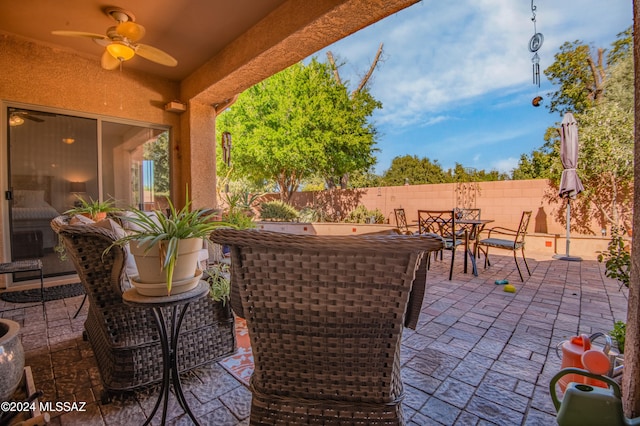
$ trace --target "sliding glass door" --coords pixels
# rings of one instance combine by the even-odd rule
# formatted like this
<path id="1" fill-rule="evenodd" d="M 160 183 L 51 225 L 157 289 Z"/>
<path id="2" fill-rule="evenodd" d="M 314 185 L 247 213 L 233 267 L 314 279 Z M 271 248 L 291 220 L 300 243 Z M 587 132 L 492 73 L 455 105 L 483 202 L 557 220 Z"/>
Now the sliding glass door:
<path id="1" fill-rule="evenodd" d="M 169 136 L 166 128 L 111 121 L 101 118 L 81 117 L 33 108 L 21 108 L 9 106 L 7 110 L 8 187 L 6 196 L 9 207 L 10 237 L 4 239 L 10 243 L 12 260 L 38 258 L 43 261 L 43 273 L 48 277 L 76 273 L 73 265 L 58 248 L 58 240 L 50 225 L 51 219 L 71 208 L 78 199 L 112 199 L 119 208 L 134 206 L 147 209 L 166 207 L 166 198 L 169 194 Z M 14 281 L 33 279 L 35 274 L 24 273 L 14 275 Z"/>

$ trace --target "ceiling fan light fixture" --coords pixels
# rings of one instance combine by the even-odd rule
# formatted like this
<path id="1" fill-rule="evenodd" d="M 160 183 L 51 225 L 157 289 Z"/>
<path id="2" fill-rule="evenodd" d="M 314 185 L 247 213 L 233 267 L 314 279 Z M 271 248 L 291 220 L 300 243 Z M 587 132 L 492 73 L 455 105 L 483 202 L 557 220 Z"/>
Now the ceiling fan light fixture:
<path id="1" fill-rule="evenodd" d="M 126 61 L 131 59 L 135 54 L 134 49 L 123 43 L 117 41 L 108 45 L 106 48 L 110 55 L 117 59 L 121 61 Z"/>
<path id="2" fill-rule="evenodd" d="M 121 23 L 117 25 L 116 30 L 117 34 L 128 39 L 133 42 L 140 40 L 145 34 L 145 28 L 137 23 L 131 21 L 127 21 Z"/>
<path id="3" fill-rule="evenodd" d="M 20 125 L 24 124 L 24 119 L 18 115 L 16 114 L 11 114 L 9 118 L 9 125 L 12 127 L 20 126 Z"/>

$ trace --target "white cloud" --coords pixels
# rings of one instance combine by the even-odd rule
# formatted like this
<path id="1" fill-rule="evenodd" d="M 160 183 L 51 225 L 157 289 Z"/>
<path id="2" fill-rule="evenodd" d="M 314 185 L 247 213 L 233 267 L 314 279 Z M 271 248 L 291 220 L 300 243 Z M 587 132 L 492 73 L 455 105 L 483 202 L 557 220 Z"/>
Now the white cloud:
<path id="1" fill-rule="evenodd" d="M 423 125 L 434 121 L 432 115 L 441 116 L 440 111 L 454 108 L 458 104 L 495 91 L 511 91 L 532 86 L 531 54 L 528 50 L 528 42 L 534 30 L 530 2 L 507 0 L 465 0 L 456 2 L 420 2 L 330 47 L 333 53 L 349 62 L 341 71 L 354 86 L 370 64 L 379 43 L 384 42 L 385 60 L 374 74 L 372 92 L 383 104 L 383 110 L 375 116 L 378 124 L 393 123 L 397 126 Z M 630 6 L 619 0 L 604 2 L 596 0 L 571 0 L 562 2 L 538 0 L 536 4 L 537 31 L 544 33 L 545 41 L 539 52 L 542 70 L 552 63 L 554 54 L 562 43 L 579 39 L 588 42 L 605 40 L 608 44 L 622 28 L 611 31 L 622 10 L 630 10 Z"/>
<path id="2" fill-rule="evenodd" d="M 532 54 L 528 49 L 528 43 L 534 31 L 530 1 L 490 0 L 428 1 L 424 0 L 357 33 L 329 47 L 338 61 L 346 63 L 340 70 L 343 80 L 349 80 L 353 89 L 369 68 L 379 44 L 384 43 L 383 60 L 374 74 L 369 86 L 374 97 L 383 103 L 383 108 L 374 113 L 373 120 L 379 132 L 379 170 L 384 171 L 394 156 L 413 155 L 438 161 L 446 170 L 457 163 L 481 169 L 509 172 L 516 166 L 520 153 L 528 153 L 542 145 L 545 129 L 560 120 L 544 108 L 532 108 L 530 102 L 535 95 L 542 95 L 548 103 L 547 94 L 554 89 L 543 74 L 541 89 L 532 84 Z M 536 7 L 536 30 L 544 35 L 545 40 L 539 52 L 541 72 L 551 64 L 560 46 L 565 42 L 579 40 L 606 49 L 619 33 L 632 24 L 632 3 L 627 0 L 534 0 Z M 315 55 L 325 60 L 324 50 Z"/>
<path id="3" fill-rule="evenodd" d="M 500 159 L 491 163 L 492 167 L 490 168 L 497 170 L 502 173 L 511 173 L 518 165 L 519 159 L 511 157 L 503 159 Z"/>

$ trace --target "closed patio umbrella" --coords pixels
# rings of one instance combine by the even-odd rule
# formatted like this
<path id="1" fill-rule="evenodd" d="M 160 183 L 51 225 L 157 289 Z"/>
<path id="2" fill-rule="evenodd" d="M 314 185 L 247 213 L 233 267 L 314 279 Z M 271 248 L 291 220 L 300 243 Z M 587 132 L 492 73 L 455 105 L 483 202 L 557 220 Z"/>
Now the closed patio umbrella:
<path id="1" fill-rule="evenodd" d="M 556 259 L 578 261 L 583 259 L 570 256 L 570 228 L 571 206 L 571 200 L 576 198 L 577 195 L 584 190 L 582 183 L 576 171 L 579 148 L 578 132 L 577 123 L 572 113 L 568 112 L 564 116 L 562 121 L 560 133 L 561 137 L 561 159 L 564 169 L 562 173 L 559 192 L 559 197 L 567 199 L 566 218 L 566 254 L 554 256 Z"/>

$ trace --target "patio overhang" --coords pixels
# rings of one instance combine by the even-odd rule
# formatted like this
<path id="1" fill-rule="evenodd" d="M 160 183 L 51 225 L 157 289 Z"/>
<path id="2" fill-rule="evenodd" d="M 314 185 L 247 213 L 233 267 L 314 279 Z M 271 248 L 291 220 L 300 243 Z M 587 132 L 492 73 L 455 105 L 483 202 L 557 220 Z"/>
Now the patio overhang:
<path id="1" fill-rule="evenodd" d="M 147 30 L 143 42 L 170 53 L 179 61 L 177 67 L 165 67 L 137 57 L 123 63 L 122 71 L 101 69 L 100 60 L 104 48 L 88 39 L 51 35 L 52 30 L 84 31 L 101 34 L 115 22 L 104 13 L 104 2 L 99 0 L 76 2 L 71 6 L 45 0 L 30 0 L 17 7 L 9 3 L 0 3 L 0 65 L 4 71 L 0 74 L 0 102 L 86 115 L 128 120 L 170 127 L 172 191 L 176 204 L 182 204 L 187 184 L 195 207 L 216 206 L 215 189 L 215 117 L 242 91 L 326 46 L 415 3 L 420 0 L 266 0 L 259 2 L 241 0 L 232 3 L 225 0 L 162 0 L 132 4 L 118 0 L 112 0 L 110 5 L 129 9 Z M 178 99 L 187 105 L 187 111 L 181 115 L 165 110 L 163 105 Z M 0 185 L 7 190 L 7 175 L 1 175 Z M 0 115 L 1 125 L 7 126 L 6 113 Z M 7 146 L 4 134 L 0 139 L 0 146 Z M 0 163 L 6 164 L 5 154 L 0 154 Z"/>

